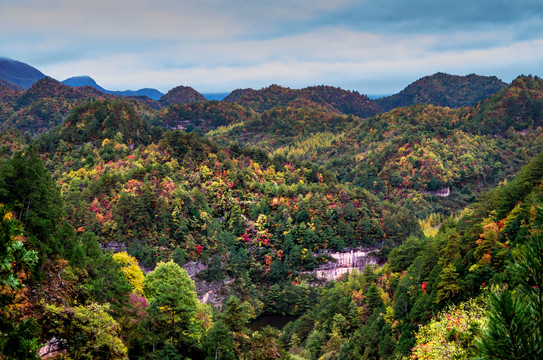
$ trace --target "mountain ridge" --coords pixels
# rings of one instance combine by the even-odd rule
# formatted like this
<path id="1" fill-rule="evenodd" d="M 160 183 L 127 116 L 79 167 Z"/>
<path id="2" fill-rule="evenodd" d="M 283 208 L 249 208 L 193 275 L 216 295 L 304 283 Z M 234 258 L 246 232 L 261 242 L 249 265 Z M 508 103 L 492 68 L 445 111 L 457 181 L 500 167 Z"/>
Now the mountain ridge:
<path id="1" fill-rule="evenodd" d="M 159 91 L 155 89 L 149 88 L 144 88 L 137 90 L 130 90 L 118 91 L 108 90 L 104 88 L 97 84 L 95 80 L 89 76 L 85 75 L 83 76 L 79 76 L 71 77 L 62 81 L 63 84 L 75 87 L 87 86 L 91 86 L 98 90 L 108 94 L 122 96 L 126 97 L 135 96 L 146 96 L 156 101 L 160 99 L 164 94 Z"/>
<path id="2" fill-rule="evenodd" d="M 47 76 L 37 69 L 29 65 L 22 62 L 4 57 L 0 57 L 0 78 L 8 82 L 24 89 L 27 89 L 31 87 L 31 85 L 42 78 Z"/>
<path id="3" fill-rule="evenodd" d="M 374 101 L 379 105 L 384 112 L 398 107 L 414 105 L 420 103 L 455 108 L 474 105 L 479 101 L 489 97 L 508 85 L 495 76 L 483 76 L 472 74 L 465 76 L 447 74 L 439 71 L 438 73 L 421 78 L 410 84 L 399 93 L 377 99 Z"/>

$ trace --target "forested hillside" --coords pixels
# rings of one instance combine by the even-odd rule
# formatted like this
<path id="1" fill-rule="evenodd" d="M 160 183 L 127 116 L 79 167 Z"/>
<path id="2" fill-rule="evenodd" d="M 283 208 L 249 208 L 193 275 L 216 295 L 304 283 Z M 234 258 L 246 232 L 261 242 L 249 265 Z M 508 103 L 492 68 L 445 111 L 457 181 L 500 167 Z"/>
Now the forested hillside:
<path id="1" fill-rule="evenodd" d="M 145 98 L 117 98 L 89 87 L 71 88 L 46 77 L 26 91 L 0 84 L 0 359 L 38 359 L 38 349 L 58 358 L 87 359 L 394 359 L 541 358 L 543 219 L 543 80 L 532 76 L 520 76 L 510 85 L 471 106 L 452 108 L 428 104 L 409 105 L 382 112 L 364 95 L 326 86 L 294 90 L 273 85 L 265 89 L 233 92 L 228 101 L 205 101 L 190 87 L 177 87 L 158 102 Z M 363 250 L 372 254 L 373 264 L 326 282 L 315 271 L 334 268 L 336 252 L 349 256 Z M 248 329 L 251 321 L 264 314 L 294 316 L 285 328 Z M 489 79 L 466 77 L 459 82 L 474 81 L 473 89 Z"/>
<path id="2" fill-rule="evenodd" d="M 293 353 L 303 356 L 345 359 L 386 358 L 437 359 L 466 359 L 479 355 L 495 358 L 525 358 L 536 359 L 541 355 L 541 311 L 543 307 L 539 299 L 543 293 L 541 278 L 543 262 L 541 226 L 543 222 L 543 152 L 521 170 L 511 183 L 485 194 L 482 200 L 467 208 L 459 217 L 446 219 L 435 236 L 408 239 L 390 253 L 388 263 L 382 267 L 369 267 L 361 274 L 354 273 L 331 285 L 323 293 L 316 307 L 285 328 L 281 338 Z"/>
<path id="3" fill-rule="evenodd" d="M 487 98 L 508 85 L 496 77 L 479 76 L 474 74 L 463 76 L 456 76 L 443 73 L 437 73 L 433 75 L 424 77 L 416 81 L 397 94 L 391 96 L 380 98 L 375 101 L 378 106 L 384 111 L 388 111 L 395 108 L 420 104 L 431 104 L 445 107 L 456 108 L 475 105 L 478 102 Z"/>
<path id="4" fill-rule="evenodd" d="M 377 105 L 366 96 L 352 91 L 346 91 L 341 89 L 328 86 L 314 86 L 305 88 L 300 90 L 287 88 L 276 85 L 275 85 L 256 91 L 252 89 L 237 90 L 233 92 L 222 101 L 228 102 L 234 102 L 259 112 L 263 112 L 276 107 L 308 107 L 319 108 L 328 112 L 359 116 L 364 118 L 372 116 L 378 113 L 380 109 Z"/>
<path id="5" fill-rule="evenodd" d="M 347 117 L 332 116 L 312 110 L 277 109 L 264 113 L 261 118 L 241 124 L 236 124 L 208 134 L 222 143 L 234 138 L 245 145 L 260 146 L 274 153 L 299 159 L 309 160 L 323 166 L 335 174 L 340 182 L 349 183 L 365 188 L 381 198 L 399 202 L 423 216 L 435 211 L 448 213 L 460 209 L 470 202 L 484 190 L 495 186 L 501 181 L 513 175 L 543 148 L 541 131 L 543 111 L 542 90 L 543 81 L 539 78 L 521 76 L 497 94 L 480 102 L 476 106 L 453 110 L 431 105 L 418 105 L 395 109 L 364 121 Z M 436 196 L 436 191 L 448 188 L 450 193 L 448 197 Z M 274 126 L 283 118 L 281 126 Z"/>

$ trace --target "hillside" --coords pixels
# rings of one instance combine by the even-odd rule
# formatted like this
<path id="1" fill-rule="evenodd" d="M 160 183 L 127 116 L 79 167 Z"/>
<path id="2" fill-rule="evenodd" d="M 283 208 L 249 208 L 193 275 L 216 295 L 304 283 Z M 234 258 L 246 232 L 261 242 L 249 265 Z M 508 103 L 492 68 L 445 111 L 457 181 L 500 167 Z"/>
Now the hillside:
<path id="1" fill-rule="evenodd" d="M 0 123 L 0 129 L 15 129 L 32 134 L 36 134 L 45 131 L 62 122 L 65 117 L 78 105 L 90 100 L 99 99 L 103 99 L 109 96 L 89 86 L 75 89 L 61 83 L 51 78 L 46 77 L 36 82 L 32 87 L 13 100 L 13 108 Z"/>
<path id="2" fill-rule="evenodd" d="M 334 87 L 321 85 L 319 86 L 308 87 L 302 90 L 303 92 L 311 94 L 310 97 L 314 99 L 321 99 L 342 113 L 348 115 L 352 115 L 363 118 L 374 116 L 381 111 L 378 105 L 369 99 L 366 95 L 362 95 L 355 91 L 348 91 Z"/>
<path id="3" fill-rule="evenodd" d="M 116 98 L 115 96 L 104 93 L 90 86 L 85 86 L 73 88 L 63 84 L 51 78 L 46 77 L 38 81 L 29 89 L 21 93 L 16 93 L 15 99 L 11 90 L 4 91 L 10 94 L 10 98 L 0 98 L 0 105 L 4 111 L 4 115 L 0 117 L 0 128 L 5 130 L 16 129 L 34 135 L 44 132 L 62 123 L 65 118 L 78 106 L 92 101 Z M 123 100 L 133 105 L 140 116 L 150 117 L 160 108 L 159 104 L 147 97 L 131 97 Z"/>
<path id="4" fill-rule="evenodd" d="M 541 100 L 541 78 L 520 76 L 511 85 L 473 107 L 454 109 L 423 105 L 400 108 L 376 116 L 366 121 L 348 118 L 338 123 L 329 119 L 336 119 L 315 111 L 274 110 L 264 113 L 261 119 L 230 127 L 208 134 L 223 143 L 235 137 L 242 144 L 262 147 L 275 154 L 282 154 L 288 158 L 308 160 L 324 166 L 338 177 L 339 181 L 362 186 L 382 198 L 403 204 L 415 210 L 422 218 L 433 211 L 447 212 L 462 208 L 482 191 L 515 174 L 523 164 L 538 153 L 543 145 L 541 131 L 543 111 Z M 433 195 L 435 191 L 449 188 L 450 196 L 444 197 Z"/>
<path id="5" fill-rule="evenodd" d="M 234 102 L 241 98 L 241 97 L 247 93 L 250 93 L 255 91 L 255 90 L 248 88 L 244 89 L 237 89 L 229 93 L 222 101 L 227 102 Z"/>
<path id="6" fill-rule="evenodd" d="M 31 66 L 22 62 L 6 58 L 0 57 L 0 79 L 1 79 L 21 88 L 26 89 L 30 88 L 34 83 L 46 76 L 38 70 Z"/>
<path id="7" fill-rule="evenodd" d="M 211 131 L 207 135 L 222 144 L 227 144 L 234 139 L 244 146 L 257 146 L 273 153 L 279 149 L 286 147 L 293 147 L 303 143 L 311 147 L 310 141 L 314 137 L 318 137 L 329 144 L 332 139 L 338 137 L 359 121 L 356 117 L 329 113 L 319 108 L 301 107 L 288 107 L 286 108 L 275 108 L 245 121 Z M 316 143 L 312 145 L 323 146 Z"/>
<path id="8" fill-rule="evenodd" d="M 14 101 L 19 96 L 22 89 L 12 84 L 0 79 L 0 103 L 9 103 Z"/>
<path id="9" fill-rule="evenodd" d="M 276 85 L 272 85 L 268 87 L 257 91 L 251 89 L 237 90 L 233 92 L 222 101 L 228 102 L 235 102 L 246 107 L 253 109 L 258 112 L 263 112 L 271 109 L 275 107 L 297 107 L 320 108 L 331 113 L 353 115 L 361 117 L 367 117 L 372 116 L 379 112 L 378 106 L 367 97 L 356 92 L 348 91 L 328 86 L 318 86 L 308 87 L 300 90 L 287 88 Z"/>
<path id="10" fill-rule="evenodd" d="M 182 129 L 188 132 L 195 130 L 204 133 L 222 127 L 245 122 L 257 118 L 257 114 L 253 111 L 236 104 L 214 101 L 206 101 L 204 102 L 195 102 L 187 104 L 180 104 L 168 106 L 159 112 L 154 123 L 170 129 Z"/>
<path id="11" fill-rule="evenodd" d="M 492 96 L 477 104 L 474 112 L 469 110 L 465 111 L 460 111 L 459 116 L 464 121 L 460 128 L 475 132 L 492 135 L 503 135 L 509 132 L 530 132 L 537 128 L 543 126 L 543 79 L 531 75 L 529 76 L 520 76 L 515 79 L 510 86 L 503 89 L 494 96 Z"/>
<path id="12" fill-rule="evenodd" d="M 369 267 L 361 274 L 355 273 L 345 277 L 324 291 L 313 311 L 308 312 L 283 330 L 281 340 L 295 354 L 309 353 L 313 358 L 332 356 L 349 359 L 366 358 L 388 359 L 408 356 L 412 359 L 436 359 L 471 358 L 482 354 L 500 354 L 502 358 L 514 358 L 516 349 L 510 343 L 531 343 L 532 338 L 541 339 L 541 333 L 534 329 L 541 324 L 541 316 L 527 317 L 518 305 L 515 312 L 510 311 L 511 302 L 536 304 L 536 308 L 543 309 L 536 299 L 542 294 L 540 273 L 543 269 L 541 252 L 543 235 L 540 227 L 543 222 L 543 194 L 541 186 L 543 179 L 543 152 L 522 169 L 511 183 L 487 193 L 482 199 L 465 210 L 460 217 L 446 219 L 435 236 L 409 239 L 390 253 L 388 263 L 382 267 Z M 523 321 L 531 326 L 516 330 L 514 335 L 507 334 L 506 330 Z M 487 344 L 476 342 L 483 337 Z"/>
<path id="13" fill-rule="evenodd" d="M 374 101 L 384 112 L 398 107 L 409 106 L 417 104 L 431 104 L 437 106 L 456 108 L 475 105 L 478 102 L 496 93 L 508 85 L 494 76 L 490 77 L 472 74 L 465 76 L 459 76 L 442 73 L 437 73 L 433 75 L 424 77 L 407 86 L 406 88 L 397 94 L 390 96 L 377 99 Z"/>
<path id="14" fill-rule="evenodd" d="M 36 142 L 42 161 L 33 150 L 2 157 L 0 169 L 0 202 L 15 212 L 26 211 L 26 222 L 18 222 L 0 206 L 8 246 L 22 238 L 26 241 L 17 265 L 26 268 L 26 274 L 11 281 L 23 281 L 29 291 L 13 289 L 14 297 L 6 297 L 0 305 L 15 308 L 2 322 L 11 329 L 4 350 L 26 337 L 70 339 L 82 330 L 103 336 L 103 321 L 109 325 L 111 350 L 134 356 L 167 349 L 197 358 L 205 357 L 218 330 L 239 340 L 225 347 L 244 356 L 253 348 L 267 349 L 270 343 L 281 352 L 311 356 L 371 357 L 413 356 L 429 341 L 447 341 L 475 355 L 483 351 L 473 345 L 477 337 L 489 336 L 482 328 L 472 327 L 467 337 L 431 335 L 415 337 L 421 327 L 439 320 L 440 312 L 457 303 L 458 310 L 447 310 L 448 329 L 468 327 L 475 321 L 492 321 L 488 312 L 498 311 L 491 301 L 481 296 L 487 287 L 509 283 L 511 287 L 526 288 L 521 278 L 507 276 L 507 265 L 516 259 L 515 251 L 538 235 L 543 221 L 542 202 L 543 154 L 539 154 L 508 184 L 491 191 L 456 218 L 445 219 L 436 236 L 422 237 L 411 214 L 364 191 L 336 184 L 333 178 L 310 163 L 296 164 L 238 148 L 223 149 L 193 133 L 167 132 L 147 144 L 138 138 L 125 138 L 122 132 L 130 133 L 135 121 L 138 128 L 146 126 L 133 109 L 119 101 L 81 106 L 63 125 Z M 371 266 L 328 284 L 324 291 L 306 271 L 331 260 L 325 251 L 364 244 L 387 247 L 388 262 L 381 266 Z M 245 327 L 252 314 L 264 311 L 302 315 L 281 331 L 261 330 L 267 341 L 261 344 L 260 332 L 252 332 Z M 164 295 L 184 294 L 173 301 L 189 315 L 175 323 L 163 320 L 170 300 L 155 295 L 153 279 L 159 276 Z M 197 289 L 225 303 L 215 323 L 210 308 L 196 300 Z M 184 327 L 193 340 L 169 348 L 163 346 L 170 339 L 159 334 Z M 102 252 L 99 245 L 126 249 L 151 271 L 145 278 L 136 261 L 127 255 Z M 80 140 L 64 130 L 85 128 L 97 121 L 99 130 Z M 198 270 L 197 287 L 178 264 Z M 38 327 L 23 333 L 29 315 L 37 321 Z M 101 324 L 84 320 L 87 313 L 100 314 Z M 148 342 L 143 334 L 155 334 L 158 343 Z M 33 269 L 29 259 L 38 257 L 39 270 Z M 93 344 L 82 342 L 68 352 Z M 35 349 L 29 341 L 19 349 Z M 56 326 L 69 320 L 70 328 Z M 388 246 L 403 243 L 390 252 Z M 185 279 L 182 286 L 172 279 Z M 476 319 L 467 315 L 478 310 Z M 476 297 L 479 305 L 467 302 Z M 223 323 L 231 316 L 237 321 Z M 10 138 L 15 143 L 26 140 Z"/>

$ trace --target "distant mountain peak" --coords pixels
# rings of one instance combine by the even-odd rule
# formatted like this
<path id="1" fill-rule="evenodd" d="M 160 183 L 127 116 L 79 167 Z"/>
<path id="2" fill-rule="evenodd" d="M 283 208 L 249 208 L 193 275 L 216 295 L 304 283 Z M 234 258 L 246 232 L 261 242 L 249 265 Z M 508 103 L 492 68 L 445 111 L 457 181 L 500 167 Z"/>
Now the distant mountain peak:
<path id="1" fill-rule="evenodd" d="M 466 76 L 453 75 L 442 72 L 439 72 L 432 75 L 423 77 L 412 83 L 397 94 L 390 96 L 377 99 L 376 102 L 385 112 L 394 108 L 422 103 L 455 108 L 466 106 L 471 106 L 483 99 L 487 98 L 508 85 L 495 76 L 482 76 L 474 74 L 470 74 Z"/>
<path id="2" fill-rule="evenodd" d="M 98 90 L 103 92 L 108 93 L 108 91 L 97 84 L 95 80 L 90 77 L 90 76 L 85 75 L 83 76 L 79 76 L 71 77 L 61 82 L 64 84 L 73 87 L 91 86 Z"/>
<path id="3" fill-rule="evenodd" d="M 28 89 L 37 81 L 47 76 L 35 68 L 29 65 L 19 61 L 3 57 L 0 57 L 0 78 L 7 82 L 15 85 L 24 89 Z"/>
<path id="4" fill-rule="evenodd" d="M 168 91 L 168 93 L 161 97 L 159 101 L 163 106 L 167 106 L 175 104 L 183 104 L 202 101 L 207 101 L 207 99 L 201 94 L 192 88 L 188 86 L 178 86 Z"/>
<path id="5" fill-rule="evenodd" d="M 77 76 L 71 77 L 61 82 L 64 83 L 64 84 L 74 86 L 97 85 L 96 81 L 94 79 L 87 75 L 83 75 L 81 76 Z M 78 84 L 81 83 L 84 85 L 71 85 L 74 84 Z"/>
<path id="6" fill-rule="evenodd" d="M 156 101 L 161 98 L 164 94 L 155 89 L 148 88 L 144 88 L 139 90 L 132 90 L 116 91 L 108 90 L 104 88 L 97 84 L 95 80 L 89 76 L 85 75 L 79 76 L 71 77 L 61 82 L 64 84 L 73 87 L 90 86 L 94 88 L 107 94 L 129 97 L 127 96 L 146 96 Z"/>

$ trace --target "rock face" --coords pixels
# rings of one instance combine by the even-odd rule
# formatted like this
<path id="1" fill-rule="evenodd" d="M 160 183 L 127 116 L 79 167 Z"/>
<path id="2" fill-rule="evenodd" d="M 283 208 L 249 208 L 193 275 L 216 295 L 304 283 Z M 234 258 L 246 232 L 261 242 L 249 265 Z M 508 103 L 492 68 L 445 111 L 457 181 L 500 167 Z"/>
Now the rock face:
<path id="1" fill-rule="evenodd" d="M 433 191 L 424 191 L 424 193 L 431 195 L 443 197 L 446 197 L 450 195 L 451 191 L 450 192 L 450 187 L 446 187 Z"/>
<path id="2" fill-rule="evenodd" d="M 207 303 L 220 307 L 225 300 L 229 292 L 229 287 L 227 286 L 235 280 L 233 279 L 228 279 L 217 282 L 210 282 L 198 279 L 199 274 L 207 269 L 208 265 L 200 261 L 189 261 L 182 266 L 187 272 L 190 277 L 194 280 L 198 299 L 202 303 Z"/>
<path id="3" fill-rule="evenodd" d="M 332 257 L 333 261 L 318 267 L 315 271 L 305 273 L 312 273 L 316 274 L 317 278 L 327 281 L 335 280 L 341 276 L 354 270 L 361 272 L 368 264 L 373 265 L 377 264 L 377 258 L 373 255 L 379 250 L 375 248 L 373 249 L 355 249 L 344 252 L 331 252 L 327 254 Z"/>
<path id="4" fill-rule="evenodd" d="M 199 281 L 195 281 L 197 292 L 198 300 L 202 303 L 212 304 L 216 307 L 222 307 L 222 305 L 227 298 L 227 296 L 229 293 L 229 289 L 228 285 L 234 282 L 234 279 L 230 279 L 217 282 L 208 282 L 204 280 Z"/>
<path id="5" fill-rule="evenodd" d="M 111 251 L 115 253 L 126 251 L 127 251 L 127 249 L 126 244 L 113 241 L 112 242 L 105 244 L 101 243 L 100 246 L 103 252 Z"/>
<path id="6" fill-rule="evenodd" d="M 203 271 L 207 269 L 207 265 L 200 261 L 189 261 L 183 265 L 183 267 L 187 272 L 189 276 L 193 279 L 197 276 L 196 275 Z"/>

